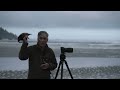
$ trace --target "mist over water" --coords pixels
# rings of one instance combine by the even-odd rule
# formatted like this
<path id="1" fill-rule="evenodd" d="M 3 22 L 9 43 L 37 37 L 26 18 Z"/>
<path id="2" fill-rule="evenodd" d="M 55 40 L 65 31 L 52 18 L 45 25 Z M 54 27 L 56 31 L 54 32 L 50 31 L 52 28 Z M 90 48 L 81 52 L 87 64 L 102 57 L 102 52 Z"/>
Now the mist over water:
<path id="1" fill-rule="evenodd" d="M 33 34 L 29 36 L 30 39 L 37 40 L 37 35 L 39 31 L 43 31 L 43 30 L 48 32 L 49 33 L 49 37 L 50 41 L 52 39 L 56 40 L 55 39 L 69 40 L 72 41 L 72 40 L 81 41 L 115 41 L 120 40 L 120 34 L 119 36 L 120 30 L 118 29 L 93 29 L 77 28 L 7 28 L 8 31 L 17 34 L 15 35 L 20 35 L 21 33 L 26 32 Z"/>

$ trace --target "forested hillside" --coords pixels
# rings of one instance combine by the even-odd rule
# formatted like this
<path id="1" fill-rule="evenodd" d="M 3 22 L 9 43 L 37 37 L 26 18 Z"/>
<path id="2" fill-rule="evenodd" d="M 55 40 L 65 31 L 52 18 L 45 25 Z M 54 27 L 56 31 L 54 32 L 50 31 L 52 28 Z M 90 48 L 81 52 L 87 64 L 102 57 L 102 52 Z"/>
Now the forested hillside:
<path id="1" fill-rule="evenodd" d="M 5 29 L 1 27 L 0 28 L 0 40 L 5 39 L 12 40 L 16 40 L 17 39 L 17 35 L 13 34 L 14 33 L 9 32 Z"/>

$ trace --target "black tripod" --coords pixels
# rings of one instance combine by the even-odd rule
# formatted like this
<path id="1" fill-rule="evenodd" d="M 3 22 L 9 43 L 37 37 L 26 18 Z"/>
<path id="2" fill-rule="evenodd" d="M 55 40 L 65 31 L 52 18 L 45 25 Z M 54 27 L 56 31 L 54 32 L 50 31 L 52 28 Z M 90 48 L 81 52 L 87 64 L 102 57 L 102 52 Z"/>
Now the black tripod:
<path id="1" fill-rule="evenodd" d="M 56 73 L 55 80 L 57 78 L 60 67 L 61 65 L 61 80 L 63 77 L 63 64 L 65 63 L 66 66 L 68 70 L 72 80 L 73 78 L 73 77 L 68 65 L 66 59 L 65 61 L 66 56 L 62 53 L 60 56 L 60 60 L 58 68 Z"/>

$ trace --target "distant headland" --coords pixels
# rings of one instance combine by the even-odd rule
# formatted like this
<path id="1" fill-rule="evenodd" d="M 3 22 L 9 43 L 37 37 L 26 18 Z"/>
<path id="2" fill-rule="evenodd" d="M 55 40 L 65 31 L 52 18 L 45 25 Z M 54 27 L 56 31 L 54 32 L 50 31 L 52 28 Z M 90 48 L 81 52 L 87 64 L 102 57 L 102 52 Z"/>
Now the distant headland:
<path id="1" fill-rule="evenodd" d="M 0 40 L 17 40 L 17 35 L 13 34 L 14 33 L 9 32 L 5 29 L 2 27 L 0 27 Z"/>

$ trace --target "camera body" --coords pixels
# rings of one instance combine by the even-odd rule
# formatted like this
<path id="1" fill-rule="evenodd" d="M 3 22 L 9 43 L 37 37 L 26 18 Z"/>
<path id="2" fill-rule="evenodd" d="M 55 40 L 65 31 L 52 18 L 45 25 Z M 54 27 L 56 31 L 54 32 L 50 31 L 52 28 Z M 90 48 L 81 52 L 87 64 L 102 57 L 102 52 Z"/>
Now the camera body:
<path id="1" fill-rule="evenodd" d="M 23 42 L 23 38 L 27 35 L 30 36 L 28 35 L 32 35 L 28 33 L 23 33 L 18 36 L 18 41 L 20 44 L 22 40 Z"/>
<path id="2" fill-rule="evenodd" d="M 65 54 L 63 53 L 66 53 L 64 52 L 71 53 L 73 52 L 73 48 L 67 48 L 61 47 L 61 53 Z"/>

